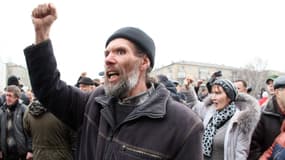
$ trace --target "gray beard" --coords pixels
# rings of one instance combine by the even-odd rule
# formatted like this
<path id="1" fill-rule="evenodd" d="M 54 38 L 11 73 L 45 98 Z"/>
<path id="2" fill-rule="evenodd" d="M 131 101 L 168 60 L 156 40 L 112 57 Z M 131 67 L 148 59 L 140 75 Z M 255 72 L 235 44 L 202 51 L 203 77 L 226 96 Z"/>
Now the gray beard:
<path id="1" fill-rule="evenodd" d="M 112 96 L 122 99 L 120 98 L 125 98 L 127 97 L 130 90 L 134 88 L 138 81 L 139 75 L 139 69 L 137 65 L 136 64 L 134 68 L 132 71 L 129 75 L 130 76 L 124 76 L 117 84 L 113 85 L 109 83 L 108 84 L 107 77 L 105 77 L 104 89 L 107 96 Z"/>

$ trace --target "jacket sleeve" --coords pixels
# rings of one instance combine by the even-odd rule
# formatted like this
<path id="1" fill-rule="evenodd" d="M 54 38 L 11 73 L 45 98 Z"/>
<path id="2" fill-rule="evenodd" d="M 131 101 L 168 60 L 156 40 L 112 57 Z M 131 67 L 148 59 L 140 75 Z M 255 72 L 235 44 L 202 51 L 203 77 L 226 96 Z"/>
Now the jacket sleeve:
<path id="1" fill-rule="evenodd" d="M 261 118 L 257 125 L 257 126 L 254 131 L 252 137 L 250 146 L 250 150 L 248 158 L 248 160 L 254 160 L 258 159 L 261 155 L 263 151 L 262 152 L 262 147 L 261 143 L 262 143 L 265 137 L 264 136 L 263 131 L 265 131 L 265 129 L 263 125 L 262 118 Z"/>
<path id="2" fill-rule="evenodd" d="M 2 94 L 0 97 L 0 105 L 1 107 L 4 102 L 3 97 L 2 99 Z"/>
<path id="3" fill-rule="evenodd" d="M 25 121 L 27 117 L 25 117 L 28 113 L 28 107 L 24 105 L 22 107 L 22 119 L 23 129 L 23 133 L 25 137 L 26 141 L 27 152 L 32 152 L 32 139 L 31 134 L 28 133 L 25 127 L 28 127 L 24 125 L 28 125 L 24 123 L 28 122 L 26 121 Z"/>
<path id="4" fill-rule="evenodd" d="M 32 152 L 32 138 L 30 125 L 29 118 L 29 110 L 28 108 L 26 109 L 25 110 L 23 118 L 23 127 L 25 136 L 27 140 L 27 148 L 28 152 Z"/>
<path id="5" fill-rule="evenodd" d="M 235 154 L 234 159 L 237 160 L 246 160 L 248 156 L 249 152 L 250 144 L 251 135 L 253 134 L 245 134 L 241 132 L 237 135 L 238 137 L 237 136 L 237 141 L 236 148 L 234 150 Z"/>
<path id="6" fill-rule="evenodd" d="M 39 44 L 27 47 L 24 51 L 25 56 L 29 74 L 32 87 L 36 97 L 46 107 L 57 117 L 73 129 L 76 130 L 81 124 L 83 120 L 83 116 L 85 108 L 88 98 L 90 94 L 86 94 L 82 92 L 78 89 L 72 86 L 67 85 L 65 82 L 60 80 L 60 74 L 58 70 L 56 60 L 53 51 L 51 40 L 47 40 Z"/>
<path id="7" fill-rule="evenodd" d="M 193 126 L 184 142 L 185 142 L 181 149 L 180 149 L 178 153 L 175 157 L 174 160 L 190 160 L 188 159 L 195 160 L 201 160 L 203 159 L 202 146 L 202 138 L 204 131 L 204 130 L 203 126 L 201 122 L 196 122 L 196 125 L 193 125 Z"/>
<path id="8" fill-rule="evenodd" d="M 186 88 L 184 87 L 181 92 L 185 97 L 185 101 L 188 107 L 191 108 L 199 101 L 194 89 L 192 86 L 189 86 L 189 88 Z"/>
<path id="9" fill-rule="evenodd" d="M 30 127 L 29 121 L 28 118 L 29 114 L 28 116 L 29 113 L 28 112 L 29 109 L 26 109 L 26 110 L 23 117 L 23 126 L 24 130 L 28 136 L 31 136 Z"/>

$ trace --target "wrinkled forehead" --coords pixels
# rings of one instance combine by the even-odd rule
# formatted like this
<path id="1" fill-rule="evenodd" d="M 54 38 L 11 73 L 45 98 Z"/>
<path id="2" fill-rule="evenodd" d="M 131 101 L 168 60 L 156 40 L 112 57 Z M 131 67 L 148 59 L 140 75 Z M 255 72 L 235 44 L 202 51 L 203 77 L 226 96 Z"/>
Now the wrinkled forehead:
<path id="1" fill-rule="evenodd" d="M 110 42 L 106 47 L 105 50 L 110 50 L 114 48 L 124 47 L 131 48 L 135 48 L 135 43 L 134 43 L 131 41 L 127 39 L 123 38 L 118 38 L 114 39 L 111 41 Z"/>

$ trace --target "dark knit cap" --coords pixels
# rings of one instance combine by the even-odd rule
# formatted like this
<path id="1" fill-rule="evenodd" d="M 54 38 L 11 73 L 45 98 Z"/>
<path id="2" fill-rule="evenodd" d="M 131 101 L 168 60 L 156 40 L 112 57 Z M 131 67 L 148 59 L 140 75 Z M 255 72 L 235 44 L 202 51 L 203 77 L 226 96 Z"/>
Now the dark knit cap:
<path id="1" fill-rule="evenodd" d="M 117 38 L 124 38 L 134 43 L 134 44 L 139 46 L 147 55 L 150 60 L 151 66 L 153 69 L 155 57 L 155 46 L 154 42 L 150 36 L 148 35 L 143 31 L 138 28 L 130 27 L 125 27 L 118 30 L 111 35 L 106 42 L 105 48 L 106 46 L 113 40 Z"/>
<path id="2" fill-rule="evenodd" d="M 274 84 L 273 82 L 274 89 L 283 88 L 285 88 L 285 75 L 281 76 L 280 76 L 274 80 Z"/>
<path id="3" fill-rule="evenodd" d="M 79 81 L 78 80 L 78 84 L 92 85 L 95 85 L 92 79 L 88 77 L 81 77 Z"/>
<path id="4" fill-rule="evenodd" d="M 237 96 L 238 92 L 236 88 L 232 82 L 226 79 L 218 79 L 214 81 L 213 85 L 218 85 L 222 87 L 226 94 L 231 100 L 231 101 L 235 101 Z"/>
<path id="5" fill-rule="evenodd" d="M 12 85 L 13 85 L 19 86 L 19 78 L 13 75 L 9 77 L 7 81 L 7 86 Z"/>

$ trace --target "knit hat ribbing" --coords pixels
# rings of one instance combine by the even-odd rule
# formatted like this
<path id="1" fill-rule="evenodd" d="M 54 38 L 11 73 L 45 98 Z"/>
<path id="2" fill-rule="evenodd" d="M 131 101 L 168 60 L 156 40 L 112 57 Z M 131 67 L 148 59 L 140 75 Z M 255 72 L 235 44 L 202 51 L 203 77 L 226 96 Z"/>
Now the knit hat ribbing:
<path id="1" fill-rule="evenodd" d="M 231 100 L 231 101 L 235 101 L 237 96 L 238 92 L 236 88 L 232 82 L 226 79 L 216 79 L 218 80 L 214 81 L 213 85 L 218 85 L 222 87 L 226 94 Z"/>
<path id="2" fill-rule="evenodd" d="M 113 40 L 117 38 L 124 38 L 134 43 L 139 46 L 143 50 L 150 60 L 151 66 L 153 69 L 155 57 L 155 46 L 154 42 L 150 36 L 145 33 L 145 32 L 138 28 L 130 27 L 125 27 L 118 30 L 111 35 L 106 42 L 105 47 Z"/>

